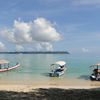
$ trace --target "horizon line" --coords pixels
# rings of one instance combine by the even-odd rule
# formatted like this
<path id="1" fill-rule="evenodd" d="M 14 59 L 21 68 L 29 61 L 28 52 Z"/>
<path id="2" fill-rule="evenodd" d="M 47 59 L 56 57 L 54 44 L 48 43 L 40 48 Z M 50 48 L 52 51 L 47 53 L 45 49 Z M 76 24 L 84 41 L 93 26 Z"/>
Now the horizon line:
<path id="1" fill-rule="evenodd" d="M 0 54 L 21 54 L 19 53 L 26 54 L 69 54 L 69 52 L 67 51 L 2 51 L 4 52 L 0 52 Z"/>

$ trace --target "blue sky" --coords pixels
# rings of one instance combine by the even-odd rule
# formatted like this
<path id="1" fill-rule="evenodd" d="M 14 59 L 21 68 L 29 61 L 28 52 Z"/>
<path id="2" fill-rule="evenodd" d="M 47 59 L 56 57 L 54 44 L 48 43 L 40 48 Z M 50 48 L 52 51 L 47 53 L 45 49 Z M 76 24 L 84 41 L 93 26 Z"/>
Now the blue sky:
<path id="1" fill-rule="evenodd" d="M 9 51 L 22 50 L 26 51 L 39 50 L 67 50 L 72 53 L 77 54 L 96 54 L 100 54 L 100 26 L 100 0 L 0 0 L 0 47 L 1 51 L 7 50 Z M 42 24 L 42 25 L 39 24 L 43 23 Z"/>

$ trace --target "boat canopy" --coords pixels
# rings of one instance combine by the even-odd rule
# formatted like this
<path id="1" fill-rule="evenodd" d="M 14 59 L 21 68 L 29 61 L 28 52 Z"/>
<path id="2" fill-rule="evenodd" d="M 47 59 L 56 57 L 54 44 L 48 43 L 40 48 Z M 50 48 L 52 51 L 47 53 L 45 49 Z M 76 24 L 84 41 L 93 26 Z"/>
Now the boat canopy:
<path id="1" fill-rule="evenodd" d="M 7 64 L 10 63 L 6 60 L 1 59 L 0 62 L 0 64 Z"/>
<path id="2" fill-rule="evenodd" d="M 92 65 L 89 67 L 96 67 L 100 66 L 100 63 Z"/>
<path id="3" fill-rule="evenodd" d="M 58 65 L 63 66 L 67 63 L 64 61 L 58 61 L 53 64 L 51 65 Z"/>

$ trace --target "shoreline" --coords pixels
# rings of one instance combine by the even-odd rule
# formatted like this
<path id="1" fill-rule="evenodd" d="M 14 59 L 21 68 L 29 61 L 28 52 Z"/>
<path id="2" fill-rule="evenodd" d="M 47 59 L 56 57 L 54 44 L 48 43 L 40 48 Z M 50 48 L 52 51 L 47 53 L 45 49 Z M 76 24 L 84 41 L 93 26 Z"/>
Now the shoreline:
<path id="1" fill-rule="evenodd" d="M 34 90 L 35 89 L 43 88 L 46 89 L 52 88 L 65 89 L 89 89 L 98 88 L 100 87 L 92 86 L 94 87 L 89 86 L 91 87 L 87 86 L 58 86 L 60 87 L 56 86 L 45 86 L 41 85 L 39 86 L 25 85 L 0 85 L 0 91 L 9 91 L 22 92 L 30 92 Z"/>
<path id="2" fill-rule="evenodd" d="M 51 85 L 26 85 L 22 84 L 24 85 L 11 84 L 3 85 L 4 84 L 0 85 L 0 91 L 8 91 L 21 92 L 30 92 L 35 90 L 36 89 L 42 88 L 47 89 L 53 88 L 62 89 L 68 89 L 66 90 L 75 89 L 94 89 L 97 88 L 95 89 L 100 88 L 100 86 L 81 86 L 83 85 L 77 86 L 67 86 L 61 85 L 63 86 L 59 85 L 61 86 Z"/>
<path id="3" fill-rule="evenodd" d="M 44 80 L 38 81 L 33 81 L 29 83 L 26 81 L 21 81 L 23 82 L 18 81 L 16 82 L 12 82 L 7 80 L 3 82 L 2 80 L 0 83 L 0 91 L 2 90 L 7 91 L 11 91 L 22 92 L 20 91 L 25 92 L 29 92 L 33 90 L 34 89 L 45 88 L 47 89 L 52 88 L 67 89 L 87 89 L 100 88 L 100 82 L 98 81 L 81 80 L 77 79 L 66 80 L 62 79 L 61 80 L 57 79 L 51 79 L 53 80 L 45 81 L 47 80 L 43 81 Z"/>
<path id="4" fill-rule="evenodd" d="M 0 54 L 69 54 L 69 52 L 67 51 L 33 51 L 27 52 L 29 51 L 22 51 L 18 52 L 16 51 L 14 52 L 0 52 Z"/>
<path id="5" fill-rule="evenodd" d="M 96 82 L 92 81 L 94 82 L 88 81 L 89 82 L 83 81 L 82 81 L 76 85 L 76 83 L 79 81 L 75 81 L 77 82 L 74 82 L 70 84 L 70 82 L 66 84 L 62 83 L 64 84 L 58 82 L 54 83 L 56 82 L 46 83 L 47 82 L 43 83 L 41 82 L 37 84 L 36 83 L 34 84 L 28 84 L 22 83 L 24 84 L 19 84 L 13 83 L 14 84 L 7 83 L 9 84 L 2 84 L 1 82 L 0 87 L 0 100 L 19 100 L 17 99 L 24 100 L 99 100 L 100 94 L 100 82 Z M 74 85 L 72 84 L 75 83 Z"/>

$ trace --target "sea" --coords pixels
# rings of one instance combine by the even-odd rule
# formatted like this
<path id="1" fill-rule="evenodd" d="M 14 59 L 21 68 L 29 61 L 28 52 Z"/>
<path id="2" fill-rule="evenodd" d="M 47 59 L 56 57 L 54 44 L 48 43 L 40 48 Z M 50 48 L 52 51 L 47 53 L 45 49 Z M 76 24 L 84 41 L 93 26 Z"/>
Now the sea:
<path id="1" fill-rule="evenodd" d="M 10 66 L 12 66 L 16 64 L 18 62 L 20 63 L 20 67 L 17 68 L 9 71 L 4 72 L 0 72 L 0 84 L 36 84 L 46 83 L 57 82 L 55 83 L 62 81 L 62 80 L 66 82 L 69 80 L 71 80 L 72 84 L 74 79 L 81 81 L 83 80 L 88 81 L 90 80 L 89 77 L 91 73 L 92 69 L 91 71 L 90 65 L 100 62 L 100 58 L 99 56 L 93 57 L 95 56 L 76 56 L 68 54 L 0 54 L 0 59 L 4 59 L 9 61 L 10 62 Z M 63 75 L 59 77 L 50 77 L 49 74 L 51 70 L 51 69 L 50 65 L 57 61 L 64 61 L 66 62 L 66 66 L 67 70 L 65 71 L 64 75 Z"/>

